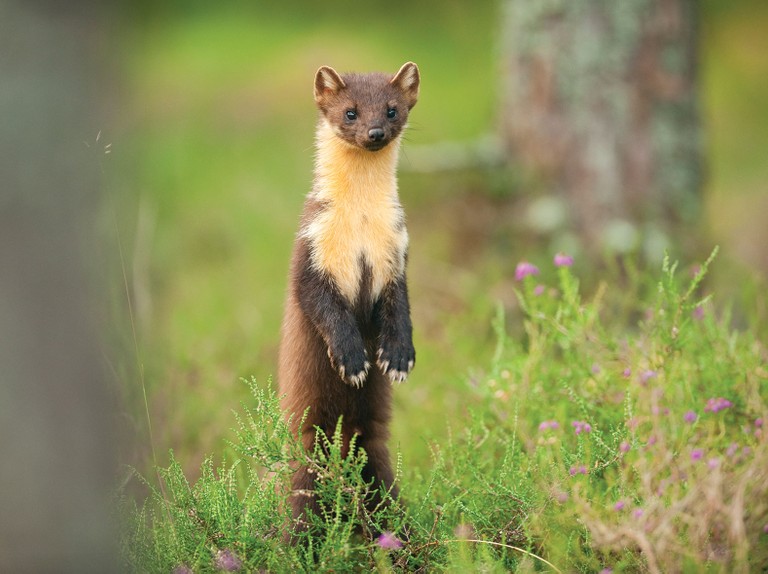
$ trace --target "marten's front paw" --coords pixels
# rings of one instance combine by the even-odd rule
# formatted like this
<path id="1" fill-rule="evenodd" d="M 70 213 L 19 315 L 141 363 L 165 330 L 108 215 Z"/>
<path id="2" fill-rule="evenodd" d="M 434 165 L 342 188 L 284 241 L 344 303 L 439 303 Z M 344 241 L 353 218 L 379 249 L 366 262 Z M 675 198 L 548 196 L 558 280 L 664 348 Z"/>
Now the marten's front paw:
<path id="1" fill-rule="evenodd" d="M 405 381 L 415 364 L 415 350 L 411 342 L 401 343 L 392 343 L 388 344 L 383 340 L 381 346 L 377 352 L 377 364 L 383 373 L 387 375 L 392 383 Z"/>
<path id="2" fill-rule="evenodd" d="M 370 364 L 367 358 L 367 352 L 363 349 L 356 350 L 350 349 L 335 353 L 328 347 L 327 353 L 333 368 L 337 370 L 342 380 L 346 383 L 356 388 L 361 388 L 366 379 Z"/>

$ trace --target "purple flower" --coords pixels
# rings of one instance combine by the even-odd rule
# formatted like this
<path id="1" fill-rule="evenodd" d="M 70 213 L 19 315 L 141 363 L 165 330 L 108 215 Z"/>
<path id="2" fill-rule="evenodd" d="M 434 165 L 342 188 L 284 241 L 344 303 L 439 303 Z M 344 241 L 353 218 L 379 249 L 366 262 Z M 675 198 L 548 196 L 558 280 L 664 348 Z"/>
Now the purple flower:
<path id="1" fill-rule="evenodd" d="M 628 451 L 632 448 L 631 447 L 629 443 L 630 442 L 624 441 L 620 444 L 619 448 L 620 452 L 625 453 L 630 452 Z"/>
<path id="2" fill-rule="evenodd" d="M 754 425 L 755 427 L 760 428 L 763 426 L 763 419 L 761 418 L 757 418 L 756 420 L 755 418 Z"/>
<path id="3" fill-rule="evenodd" d="M 572 477 L 578 474 L 586 475 L 587 474 L 587 470 L 585 466 L 584 465 L 580 465 L 578 466 L 573 466 L 569 469 L 569 473 Z"/>
<path id="4" fill-rule="evenodd" d="M 540 423 L 539 427 L 539 431 L 544 431 L 550 429 L 554 430 L 559 428 L 559 424 L 557 421 L 553 420 L 548 420 L 550 421 L 545 420 Z"/>
<path id="5" fill-rule="evenodd" d="M 615 503 L 614 507 L 613 507 L 615 511 L 620 511 L 624 509 L 625 507 L 625 502 L 622 500 L 620 500 Z"/>
<path id="6" fill-rule="evenodd" d="M 380 547 L 386 549 L 397 549 L 402 548 L 403 544 L 392 532 L 384 531 L 376 540 L 376 544 Z"/>
<path id="7" fill-rule="evenodd" d="M 545 291 L 546 289 L 545 285 L 541 284 L 537 284 L 533 291 L 534 295 L 538 296 L 542 295 Z"/>
<path id="8" fill-rule="evenodd" d="M 703 449 L 698 448 L 694 449 L 693 449 L 690 456 L 692 461 L 698 461 L 702 459 L 704 455 L 704 453 Z"/>
<path id="9" fill-rule="evenodd" d="M 622 373 L 623 377 L 628 378 L 630 377 L 632 372 L 631 368 L 628 367 L 624 369 L 624 370 Z"/>
<path id="10" fill-rule="evenodd" d="M 573 421 L 572 424 L 577 435 L 581 434 L 582 432 L 586 433 L 590 433 L 592 429 L 590 424 L 582 421 Z"/>
<path id="11" fill-rule="evenodd" d="M 763 532 L 768 534 L 768 523 L 766 523 L 763 527 Z"/>
<path id="12" fill-rule="evenodd" d="M 707 464 L 709 469 L 713 470 L 719 466 L 720 462 L 721 461 L 717 458 L 713 458 L 709 459 Z"/>
<path id="13" fill-rule="evenodd" d="M 739 445 L 735 442 L 730 444 L 726 452 L 727 456 L 729 457 L 733 457 L 736 453 L 739 447 Z"/>
<path id="14" fill-rule="evenodd" d="M 606 567 L 601 570 L 599 574 L 611 574 L 613 573 L 613 569 L 608 567 Z"/>
<path id="15" fill-rule="evenodd" d="M 243 566 L 242 562 L 235 553 L 228 549 L 223 549 L 218 551 L 215 557 L 214 562 L 216 568 L 228 572 L 235 572 L 240 570 Z"/>
<path id="16" fill-rule="evenodd" d="M 690 424 L 694 423 L 697 419 L 697 415 L 694 411 L 690 410 L 685 413 L 684 418 L 685 422 L 689 423 Z"/>
<path id="17" fill-rule="evenodd" d="M 526 261 L 521 261 L 523 262 L 518 263 L 515 270 L 515 280 L 522 281 L 526 277 L 530 275 L 539 275 L 539 269 L 534 265 Z"/>
<path id="18" fill-rule="evenodd" d="M 708 399 L 705 408 L 705 412 L 709 412 L 716 413 L 722 410 L 729 408 L 733 406 L 732 402 L 722 397 Z"/>
<path id="19" fill-rule="evenodd" d="M 633 514 L 634 518 L 638 519 L 642 517 L 644 514 L 644 510 L 641 508 L 636 508 L 633 512 Z"/>
<path id="20" fill-rule="evenodd" d="M 573 257 L 560 252 L 554 256 L 554 265 L 557 267 L 568 267 L 572 266 L 574 261 Z"/>
<path id="21" fill-rule="evenodd" d="M 187 566 L 183 564 L 181 564 L 177 566 L 172 570 L 172 574 L 194 574 L 193 570 L 191 569 Z"/>
<path id="22" fill-rule="evenodd" d="M 642 385 L 646 385 L 650 379 L 657 377 L 657 372 L 653 370 L 647 370 L 640 374 L 640 382 Z"/>
<path id="23" fill-rule="evenodd" d="M 592 373 L 594 374 L 598 374 L 602 371 L 599 365 L 600 364 L 594 363 L 591 368 Z"/>
<path id="24" fill-rule="evenodd" d="M 695 320 L 702 320 L 705 314 L 703 306 L 699 305 L 693 309 L 692 315 Z"/>

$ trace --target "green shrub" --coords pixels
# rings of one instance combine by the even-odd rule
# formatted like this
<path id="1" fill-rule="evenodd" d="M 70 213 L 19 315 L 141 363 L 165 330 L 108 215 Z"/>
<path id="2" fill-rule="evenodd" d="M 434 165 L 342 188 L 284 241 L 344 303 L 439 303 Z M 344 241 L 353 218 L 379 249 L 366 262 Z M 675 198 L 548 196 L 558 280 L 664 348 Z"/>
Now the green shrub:
<path id="1" fill-rule="evenodd" d="M 247 571 L 569 571 L 760 571 L 768 566 L 768 448 L 763 427 L 768 376 L 765 347 L 749 333 L 732 331 L 728 317 L 699 293 L 711 258 L 690 277 L 680 278 L 675 265 L 665 260 L 660 281 L 648 290 L 636 274 L 624 287 L 603 285 L 589 301 L 583 300 L 569 259 L 538 276 L 530 266 L 520 277 L 518 297 L 525 316 L 522 336 L 509 336 L 503 309 L 493 322 L 499 342 L 486 378 L 468 384 L 466 420 L 450 422 L 450 438 L 432 445 L 432 461 L 410 469 L 397 464 L 402 499 L 368 513 L 361 503 L 372 488 L 359 477 L 366 453 L 343 458 L 339 434 L 321 441 L 309 454 L 291 436 L 275 395 L 251 383 L 254 400 L 237 419 L 236 461 L 216 469 L 206 460 L 199 481 L 190 486 L 176 461 L 159 473 L 160 484 L 142 506 L 125 500 L 127 523 L 123 543 L 126 565 L 135 571 L 168 572 L 183 565 L 195 572 L 211 572 L 231 566 Z M 293 461 L 312 465 L 318 476 L 317 494 L 324 510 L 314 520 L 303 542 L 292 546 L 282 543 L 289 516 L 285 503 Z"/>

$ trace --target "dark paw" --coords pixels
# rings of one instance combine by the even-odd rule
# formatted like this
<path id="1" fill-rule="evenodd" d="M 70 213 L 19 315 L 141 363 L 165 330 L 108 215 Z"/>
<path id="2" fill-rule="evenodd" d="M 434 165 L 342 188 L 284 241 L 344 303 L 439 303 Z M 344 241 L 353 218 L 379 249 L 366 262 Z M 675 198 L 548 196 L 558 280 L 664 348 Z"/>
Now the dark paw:
<path id="1" fill-rule="evenodd" d="M 336 369 L 339 375 L 344 382 L 356 388 L 361 388 L 366 379 L 370 364 L 367 358 L 367 352 L 362 348 L 355 350 L 350 349 L 335 353 L 328 347 L 328 356 L 334 369 Z"/>
<path id="2" fill-rule="evenodd" d="M 412 342 L 388 344 L 383 340 L 381 345 L 377 352 L 377 364 L 383 373 L 388 376 L 392 383 L 405 381 L 415 364 L 415 351 Z"/>

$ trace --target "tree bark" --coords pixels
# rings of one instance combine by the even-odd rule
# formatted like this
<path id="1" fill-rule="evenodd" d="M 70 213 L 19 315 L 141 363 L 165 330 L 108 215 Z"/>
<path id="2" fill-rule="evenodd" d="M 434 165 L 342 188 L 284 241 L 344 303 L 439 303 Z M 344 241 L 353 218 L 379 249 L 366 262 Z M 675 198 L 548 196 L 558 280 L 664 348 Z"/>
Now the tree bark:
<path id="1" fill-rule="evenodd" d="M 609 246 L 623 251 L 636 248 L 652 234 L 676 232 L 696 221 L 701 180 L 700 137 L 696 98 L 696 9 L 694 0 L 623 0 L 619 2 L 592 0 L 506 0 L 501 136 L 508 159 L 533 174 L 547 192 L 559 195 L 566 204 L 571 226 L 589 250 Z"/>

